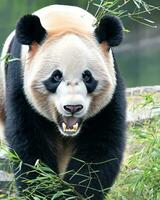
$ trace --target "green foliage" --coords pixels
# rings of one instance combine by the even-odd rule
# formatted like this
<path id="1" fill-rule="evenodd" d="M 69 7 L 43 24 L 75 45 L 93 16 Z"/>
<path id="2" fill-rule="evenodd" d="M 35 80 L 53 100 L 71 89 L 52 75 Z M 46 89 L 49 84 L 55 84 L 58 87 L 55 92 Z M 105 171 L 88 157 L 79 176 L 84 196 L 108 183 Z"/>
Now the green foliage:
<path id="1" fill-rule="evenodd" d="M 32 169 L 30 171 L 25 174 L 28 175 L 30 173 L 34 173 L 34 171 L 37 175 L 36 179 L 31 180 L 25 179 L 24 182 L 25 183 L 29 185 L 24 191 L 23 189 L 23 194 L 25 194 L 24 198 L 21 197 L 21 200 L 31 200 L 29 199 L 38 200 L 55 199 L 55 200 L 60 198 L 66 200 L 87 200 L 91 199 L 92 196 L 89 197 L 84 199 L 74 188 L 77 184 L 71 184 L 63 180 L 62 177 L 65 175 L 70 174 L 70 179 L 74 178 L 75 175 L 83 176 L 84 180 L 79 183 L 78 184 L 77 182 L 78 186 L 85 187 L 85 189 L 86 193 L 88 189 L 94 190 L 98 190 L 95 188 L 91 188 L 90 185 L 94 173 L 94 179 L 98 179 L 96 180 L 101 184 L 97 171 L 95 171 L 92 167 L 93 164 L 95 165 L 99 165 L 106 164 L 114 159 L 102 162 L 94 163 L 92 163 L 87 163 L 81 160 L 75 158 L 71 158 L 74 159 L 82 164 L 80 168 L 76 171 L 68 171 L 63 174 L 58 175 L 52 170 L 44 164 L 38 160 L 36 162 L 34 166 L 29 165 L 25 163 L 23 163 L 23 164 L 28 166 Z M 19 157 L 12 149 L 8 150 L 8 148 L 3 144 L 1 148 L 1 152 L 10 160 L 10 166 L 12 166 L 15 162 L 18 164 L 17 171 L 21 170 L 22 164 L 22 162 Z M 14 185 L 14 180 L 11 184 L 8 198 L 6 194 L 2 194 L 1 193 L 0 198 L 6 196 L 6 199 L 11 200 L 19 200 L 19 197 L 14 196 L 16 195 L 11 196 L 9 195 L 16 193 Z M 87 166 L 89 174 L 89 176 L 88 176 L 84 174 L 80 174 L 80 170 L 86 166 Z M 100 192 L 105 192 L 105 190 L 101 188 Z M 19 175 L 21 176 L 22 175 L 23 177 L 24 174 Z M 86 183 L 87 181 L 87 185 L 86 187 Z M 45 195 L 44 193 L 43 191 L 45 191 Z M 46 195 L 46 191 L 48 192 Z"/>
<path id="2" fill-rule="evenodd" d="M 0 58 L 0 61 L 4 61 L 6 65 L 7 64 L 10 62 L 21 60 L 18 58 L 16 58 L 12 56 L 12 55 L 7 53 L 4 57 Z"/>
<path id="3" fill-rule="evenodd" d="M 130 124 L 128 128 L 128 132 L 127 149 L 120 175 L 110 194 L 108 195 L 107 199 L 110 200 L 133 200 L 131 199 L 138 200 L 159 200 L 160 198 L 160 138 L 160 116 L 143 121 L 134 124 Z M 139 96 L 144 99 L 133 108 L 138 110 L 140 107 L 142 113 L 142 109 L 149 108 L 151 113 L 153 108 L 160 108 L 160 102 L 158 99 L 157 94 L 152 93 L 145 93 Z"/>
<path id="4" fill-rule="evenodd" d="M 38 160 L 37 161 L 34 166 L 31 166 L 32 170 L 29 172 L 35 172 L 39 175 L 33 180 L 25 180 L 26 183 L 31 185 L 26 189 L 23 192 L 25 193 L 26 197 L 25 199 L 30 199 L 32 198 L 36 200 L 44 200 L 47 198 L 51 199 L 55 199 L 55 200 L 61 197 L 63 200 L 64 198 L 67 200 L 76 199 L 83 200 L 83 199 L 80 194 L 77 193 L 74 189 L 74 187 L 66 182 L 52 170 Z M 53 193 L 52 195 L 48 194 L 48 195 L 42 193 L 44 192 L 36 192 L 39 191 L 47 191 L 45 190 L 54 192 Z M 69 173 L 71 172 L 66 172 Z"/>
<path id="5" fill-rule="evenodd" d="M 151 12 L 156 10 L 160 11 L 160 4 L 159 6 L 155 6 L 146 2 L 147 1 L 139 0 L 102 0 L 96 4 L 94 0 L 89 0 L 89 2 L 87 8 L 88 9 L 90 8 L 88 7 L 92 4 L 97 7 L 97 11 L 96 11 L 95 15 L 99 21 L 104 14 L 107 13 L 117 16 L 121 18 L 129 18 L 129 19 L 153 28 L 157 28 L 158 27 L 154 25 L 154 20 L 153 22 L 150 18 Z M 145 15 L 148 14 L 147 16 Z M 149 16 L 148 18 L 146 17 Z M 127 31 L 129 30 L 124 30 Z"/>
<path id="6" fill-rule="evenodd" d="M 160 117 L 154 119 L 145 121 L 145 122 L 130 125 L 129 130 L 129 141 L 128 139 L 129 145 L 128 154 L 125 159 L 123 167 L 121 171 L 120 176 L 111 192 L 108 197 L 109 200 L 133 200 L 131 199 L 138 200 L 159 200 L 160 198 L 160 140 Z"/>

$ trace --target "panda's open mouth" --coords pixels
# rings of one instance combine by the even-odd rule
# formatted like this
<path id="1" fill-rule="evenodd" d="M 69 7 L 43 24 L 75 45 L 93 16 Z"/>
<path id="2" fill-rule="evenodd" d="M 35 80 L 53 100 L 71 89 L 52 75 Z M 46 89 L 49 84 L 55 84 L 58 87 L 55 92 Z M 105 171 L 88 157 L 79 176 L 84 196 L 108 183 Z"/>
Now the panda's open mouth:
<path id="1" fill-rule="evenodd" d="M 73 136 L 77 135 L 80 129 L 82 123 L 82 119 L 80 118 L 79 118 L 72 116 L 68 117 L 64 116 L 62 116 L 58 118 L 58 122 L 60 131 L 63 135 L 68 136 Z"/>

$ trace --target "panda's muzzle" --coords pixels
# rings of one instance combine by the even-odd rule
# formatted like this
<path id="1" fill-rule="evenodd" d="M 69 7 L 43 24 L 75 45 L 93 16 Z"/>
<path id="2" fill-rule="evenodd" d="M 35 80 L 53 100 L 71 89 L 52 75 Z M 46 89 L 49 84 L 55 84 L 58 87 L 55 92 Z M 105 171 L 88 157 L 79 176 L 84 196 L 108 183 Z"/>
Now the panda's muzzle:
<path id="1" fill-rule="evenodd" d="M 80 124 L 81 120 L 75 117 L 71 117 L 73 116 L 69 117 L 63 117 L 62 127 L 63 131 L 63 132 L 72 134 L 73 132 L 73 134 L 77 132 L 81 123 Z"/>
<path id="2" fill-rule="evenodd" d="M 81 112 L 83 109 L 83 105 L 78 104 L 76 105 L 64 105 L 63 108 L 66 113 L 66 115 L 59 114 L 58 123 L 60 131 L 63 135 L 68 136 L 73 136 L 77 134 L 78 134 L 78 133 L 80 129 L 80 127 L 82 123 L 82 118 L 75 116 L 76 114 Z"/>
<path id="3" fill-rule="evenodd" d="M 82 120 L 83 119 L 72 116 L 59 116 L 58 121 L 59 127 L 60 129 L 62 134 L 68 136 L 73 136 L 77 134 L 79 132 L 81 124 L 82 124 Z"/>

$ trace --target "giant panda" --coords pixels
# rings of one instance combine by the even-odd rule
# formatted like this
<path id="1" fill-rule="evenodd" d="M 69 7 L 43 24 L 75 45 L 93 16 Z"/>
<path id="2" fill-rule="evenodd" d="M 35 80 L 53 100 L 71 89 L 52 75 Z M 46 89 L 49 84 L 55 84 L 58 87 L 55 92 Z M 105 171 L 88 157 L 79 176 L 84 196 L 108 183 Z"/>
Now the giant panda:
<path id="1" fill-rule="evenodd" d="M 104 200 L 104 190 L 109 191 L 114 182 L 119 171 L 125 146 L 125 115 L 126 109 L 124 85 L 112 51 L 112 47 L 117 46 L 121 43 L 123 35 L 123 27 L 121 21 L 116 17 L 106 14 L 98 23 L 93 15 L 78 7 L 57 5 L 52 5 L 43 8 L 32 14 L 25 15 L 19 20 L 15 29 L 6 40 L 2 53 L 2 59 L 6 54 L 10 54 L 13 59 L 9 62 L 1 61 L 0 84 L 1 84 L 0 97 L 0 115 L 5 127 L 5 137 L 10 148 L 14 150 L 19 156 L 23 162 L 21 168 L 17 170 L 16 163 L 13 168 L 15 174 L 17 187 L 22 195 L 25 188 L 29 186 L 24 180 L 36 178 L 37 173 L 26 173 L 32 170 L 30 166 L 35 164 L 38 159 L 47 165 L 67 182 L 75 186 L 75 190 L 85 198 L 89 197 L 93 200 Z M 88 164 L 93 170 L 92 174 L 88 168 Z M 65 172 L 74 171 L 75 175 Z M 49 192 L 53 195 L 51 191 L 46 191 L 48 195 Z"/>

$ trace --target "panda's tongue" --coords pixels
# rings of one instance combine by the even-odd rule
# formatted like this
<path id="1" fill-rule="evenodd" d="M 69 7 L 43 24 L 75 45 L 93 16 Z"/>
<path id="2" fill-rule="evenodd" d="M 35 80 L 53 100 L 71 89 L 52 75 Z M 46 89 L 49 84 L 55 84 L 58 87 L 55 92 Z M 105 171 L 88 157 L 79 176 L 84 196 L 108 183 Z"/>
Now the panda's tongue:
<path id="1" fill-rule="evenodd" d="M 64 119 L 64 123 L 65 123 L 67 127 L 65 128 L 70 129 L 77 123 L 78 123 L 78 118 L 72 117 L 65 117 Z"/>

